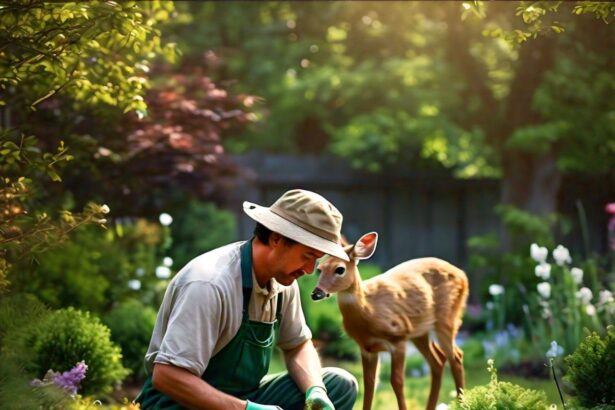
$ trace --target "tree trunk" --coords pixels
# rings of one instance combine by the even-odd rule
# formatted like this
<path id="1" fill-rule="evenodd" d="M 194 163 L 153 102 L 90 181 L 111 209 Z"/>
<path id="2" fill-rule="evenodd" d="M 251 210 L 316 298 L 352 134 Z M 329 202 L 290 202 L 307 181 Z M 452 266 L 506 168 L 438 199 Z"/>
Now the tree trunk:
<path id="1" fill-rule="evenodd" d="M 546 153 L 535 153 L 528 150 L 507 149 L 505 143 L 501 145 L 501 164 L 502 170 L 501 193 L 501 204 L 514 206 L 527 212 L 541 216 L 557 211 L 557 199 L 562 177 L 557 165 L 558 155 L 554 147 Z M 508 139 L 516 129 L 541 123 L 542 118 L 532 107 L 534 96 L 543 79 L 544 74 L 553 66 L 554 42 L 551 37 L 543 36 L 533 40 L 528 40 L 521 46 L 516 74 L 511 86 L 511 90 L 506 102 L 503 136 Z M 514 248 L 515 243 L 504 226 L 502 234 L 502 251 L 508 251 Z"/>
<path id="2" fill-rule="evenodd" d="M 468 30 L 472 28 L 460 21 L 458 5 L 454 4 L 447 10 L 448 36 L 448 55 L 467 82 L 467 97 L 477 97 L 481 102 L 481 109 L 469 116 L 464 116 L 467 122 L 460 124 L 467 128 L 478 126 L 483 129 L 487 137 L 487 143 L 500 155 L 502 172 L 501 189 L 501 204 L 510 205 L 536 215 L 544 215 L 557 211 L 557 195 L 561 185 L 561 175 L 557 167 L 557 152 L 535 153 L 528 150 L 509 149 L 506 144 L 516 129 L 542 123 L 542 118 L 532 107 L 534 96 L 543 79 L 544 74 L 553 67 L 555 41 L 553 37 L 546 35 L 526 41 L 519 47 L 519 57 L 516 62 L 515 75 L 510 87 L 510 92 L 505 100 L 497 100 L 487 85 L 487 73 L 484 66 L 470 53 L 471 42 Z M 504 226 L 501 236 L 503 250 L 507 251 L 515 247 L 510 234 Z"/>

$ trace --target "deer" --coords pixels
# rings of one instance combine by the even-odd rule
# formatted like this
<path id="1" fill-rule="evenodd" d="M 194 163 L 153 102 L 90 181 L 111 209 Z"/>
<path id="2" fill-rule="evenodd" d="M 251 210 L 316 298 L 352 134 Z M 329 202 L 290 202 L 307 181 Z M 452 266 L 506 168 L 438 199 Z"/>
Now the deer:
<path id="1" fill-rule="evenodd" d="M 349 258 L 349 262 L 327 255 L 320 260 L 316 270 L 319 278 L 311 297 L 317 301 L 336 293 L 345 331 L 360 346 L 364 381 L 364 395 L 363 410 L 371 410 L 379 360 L 378 352 L 389 351 L 391 355 L 391 383 L 400 410 L 406 410 L 404 395 L 404 373 L 407 341 L 412 341 L 420 353 L 424 356 L 431 371 L 431 386 L 426 410 L 434 410 L 437 404 L 445 362 L 449 361 L 458 397 L 463 393 L 464 383 L 463 352 L 454 341 L 460 326 L 469 291 L 468 278 L 462 270 L 443 260 L 432 257 L 413 259 L 402 263 L 368 280 L 362 281 L 358 268 L 359 261 L 370 258 L 375 251 L 378 235 L 375 231 L 365 234 L 354 244 L 343 247 Z M 430 333 L 435 333 L 438 343 L 430 338 Z"/>

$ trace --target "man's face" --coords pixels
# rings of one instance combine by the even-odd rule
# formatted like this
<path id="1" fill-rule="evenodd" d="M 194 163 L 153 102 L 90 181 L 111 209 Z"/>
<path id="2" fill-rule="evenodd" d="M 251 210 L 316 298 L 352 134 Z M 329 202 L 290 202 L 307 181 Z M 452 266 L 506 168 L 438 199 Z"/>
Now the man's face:
<path id="1" fill-rule="evenodd" d="M 298 243 L 292 244 L 288 244 L 282 237 L 278 238 L 270 238 L 270 243 L 272 246 L 272 251 L 270 255 L 270 268 L 277 282 L 285 286 L 291 285 L 293 281 L 306 274 L 310 274 L 314 271 L 316 260 L 324 256 L 323 252 L 314 249 Z"/>

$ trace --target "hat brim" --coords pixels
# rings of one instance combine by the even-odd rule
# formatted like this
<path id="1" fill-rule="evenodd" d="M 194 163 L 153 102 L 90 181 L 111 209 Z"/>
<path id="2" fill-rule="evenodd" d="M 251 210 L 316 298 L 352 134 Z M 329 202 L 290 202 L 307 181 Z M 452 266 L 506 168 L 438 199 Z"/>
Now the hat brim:
<path id="1" fill-rule="evenodd" d="M 271 211 L 268 207 L 264 207 L 244 200 L 243 205 L 243 210 L 249 217 L 271 230 L 311 248 L 318 250 L 324 253 L 341 259 L 349 262 L 349 258 L 341 245 L 321 237 L 310 232 Z"/>

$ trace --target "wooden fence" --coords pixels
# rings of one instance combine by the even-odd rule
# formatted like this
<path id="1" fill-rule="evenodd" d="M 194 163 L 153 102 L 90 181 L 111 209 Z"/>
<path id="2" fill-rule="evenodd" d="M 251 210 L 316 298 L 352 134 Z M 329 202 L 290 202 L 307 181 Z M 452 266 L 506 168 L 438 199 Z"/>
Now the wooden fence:
<path id="1" fill-rule="evenodd" d="M 352 242 L 365 232 L 374 231 L 379 232 L 379 245 L 371 261 L 386 269 L 405 260 L 425 256 L 437 256 L 465 268 L 468 262 L 468 238 L 489 233 L 499 234 L 501 226 L 494 209 L 499 202 L 500 192 L 499 181 L 494 179 L 459 180 L 445 174 L 425 173 L 413 171 L 398 171 L 381 174 L 372 174 L 355 170 L 338 158 L 326 156 L 312 157 L 250 154 L 233 158 L 241 165 L 252 170 L 252 175 L 234 194 L 229 207 L 238 215 L 238 238 L 250 237 L 255 223 L 241 211 L 241 202 L 245 200 L 268 206 L 286 190 L 294 188 L 308 189 L 319 193 L 331 201 L 344 215 L 343 234 Z M 615 200 L 614 181 L 593 180 L 568 181 L 559 202 L 572 221 L 577 221 L 577 204 L 583 204 L 587 220 L 589 248 L 594 251 L 606 253 L 606 229 L 607 217 L 604 211 L 604 203 Z M 575 228 L 565 239 L 564 244 L 574 250 L 581 250 L 585 247 L 580 229 L 575 224 Z M 478 280 L 472 273 L 468 272 L 471 280 Z"/>

